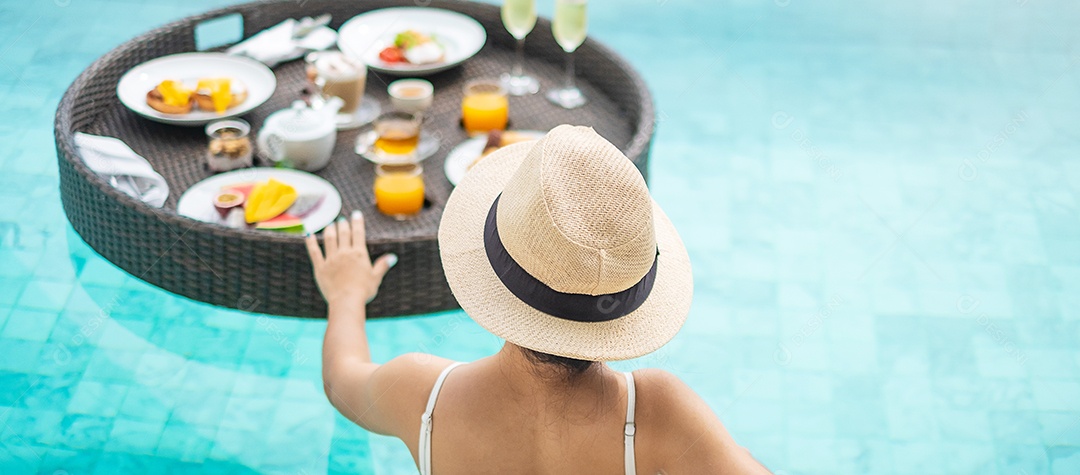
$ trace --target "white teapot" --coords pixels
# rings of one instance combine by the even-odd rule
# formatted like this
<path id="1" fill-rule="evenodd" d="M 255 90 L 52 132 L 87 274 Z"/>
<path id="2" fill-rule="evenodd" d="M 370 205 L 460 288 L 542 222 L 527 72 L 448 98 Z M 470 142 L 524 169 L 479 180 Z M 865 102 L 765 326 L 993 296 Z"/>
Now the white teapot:
<path id="1" fill-rule="evenodd" d="M 336 140 L 336 125 L 335 116 L 343 104 L 341 98 L 331 97 L 320 109 L 314 109 L 308 106 L 302 101 L 295 101 L 291 107 L 274 112 L 265 120 L 258 134 L 257 142 L 259 155 L 276 163 L 286 161 L 296 168 L 305 171 L 314 172 L 325 168 L 329 162 Z"/>

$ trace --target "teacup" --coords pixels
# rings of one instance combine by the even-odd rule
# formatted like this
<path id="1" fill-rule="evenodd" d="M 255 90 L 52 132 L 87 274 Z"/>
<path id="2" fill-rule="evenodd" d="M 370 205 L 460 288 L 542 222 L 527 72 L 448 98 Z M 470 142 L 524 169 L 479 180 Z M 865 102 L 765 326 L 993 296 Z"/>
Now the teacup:
<path id="1" fill-rule="evenodd" d="M 400 79 L 389 84 L 388 90 L 393 108 L 400 111 L 417 114 L 421 114 L 425 111 L 432 105 L 434 88 L 430 82 L 422 79 Z"/>

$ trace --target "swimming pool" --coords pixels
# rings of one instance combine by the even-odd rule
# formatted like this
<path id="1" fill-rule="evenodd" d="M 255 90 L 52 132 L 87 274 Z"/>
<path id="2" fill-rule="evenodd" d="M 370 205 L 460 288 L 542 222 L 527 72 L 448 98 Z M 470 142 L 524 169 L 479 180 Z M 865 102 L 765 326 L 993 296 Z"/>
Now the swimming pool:
<path id="1" fill-rule="evenodd" d="M 682 234 L 695 265 L 695 303 L 687 325 L 675 340 L 656 354 L 618 367 L 655 366 L 681 376 L 710 403 L 735 437 L 769 467 L 782 473 L 1080 473 L 1080 216 L 1078 206 L 1080 132 L 1074 120 L 1080 103 L 1078 4 L 1063 1 L 941 2 L 922 0 L 885 5 L 857 2 L 634 0 L 591 4 L 590 32 L 626 56 L 643 73 L 657 100 L 658 132 L 653 150 L 652 190 Z M 95 255 L 69 228 L 59 203 L 51 120 L 62 91 L 80 71 L 110 48 L 156 25 L 229 2 L 200 0 L 167 5 L 118 0 L 59 0 L 0 4 L 0 301 L 0 473 L 416 473 L 405 449 L 395 441 L 367 434 L 336 414 L 321 394 L 319 353 L 324 322 L 243 315 L 180 299 L 136 280 Z M 464 361 L 496 350 L 501 344 L 458 311 L 434 316 L 372 322 L 369 331 L 376 360 L 419 349 Z M 552 2 L 538 2 L 542 13 L 551 14 Z"/>

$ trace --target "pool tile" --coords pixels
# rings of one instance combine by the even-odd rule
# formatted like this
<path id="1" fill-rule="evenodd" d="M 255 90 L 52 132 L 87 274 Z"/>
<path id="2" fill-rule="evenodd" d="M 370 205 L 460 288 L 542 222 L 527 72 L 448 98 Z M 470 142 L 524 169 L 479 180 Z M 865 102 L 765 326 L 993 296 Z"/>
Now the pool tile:
<path id="1" fill-rule="evenodd" d="M 889 426 L 884 407 L 880 401 L 868 399 L 859 401 L 849 401 L 843 405 L 843 409 L 834 409 L 831 413 L 832 422 L 836 434 L 841 437 L 864 437 L 868 438 L 885 435 Z"/>
<path id="2" fill-rule="evenodd" d="M 105 447 L 106 450 L 126 453 L 150 455 L 154 454 L 165 425 L 164 421 L 151 422 L 132 420 L 124 418 L 115 418 L 108 442 Z"/>
<path id="3" fill-rule="evenodd" d="M 1001 443 L 1012 445 L 1022 444 L 1039 445 L 1041 440 L 1040 435 L 1042 429 L 1038 415 L 1035 411 L 989 411 L 988 416 L 994 439 Z"/>
<path id="4" fill-rule="evenodd" d="M 83 284 L 95 284 L 101 286 L 118 286 L 122 284 L 130 278 L 128 274 L 111 263 L 102 259 L 88 259 L 80 271 L 78 277 L 79 282 Z"/>
<path id="5" fill-rule="evenodd" d="M 1031 385 L 1036 409 L 1054 411 L 1069 411 L 1080 412 L 1080 382 L 1053 380 L 1045 380 L 1035 379 Z"/>
<path id="6" fill-rule="evenodd" d="M 183 423 L 191 425 L 218 425 L 222 419 L 229 397 L 215 393 L 204 393 L 196 391 L 176 391 L 176 404 L 169 419 L 169 423 Z"/>
<path id="7" fill-rule="evenodd" d="M 103 348 L 97 348 L 93 354 L 86 368 L 86 378 L 95 380 L 119 382 L 127 382 L 132 381 L 137 365 L 144 354 L 142 351 L 122 350 Z"/>
<path id="8" fill-rule="evenodd" d="M 229 397 L 220 424 L 220 428 L 244 431 L 265 432 L 269 427 L 272 421 L 271 416 L 279 404 L 276 400 L 265 398 L 251 398 Z"/>
<path id="9" fill-rule="evenodd" d="M 106 450 L 101 453 L 99 460 L 95 467 L 94 475 L 102 475 L 118 473 L 149 473 L 153 471 L 155 467 L 160 465 L 161 460 L 151 456 L 146 455 Z"/>
<path id="10" fill-rule="evenodd" d="M 210 452 L 213 440 L 217 431 L 216 426 L 203 426 L 174 422 L 170 422 L 163 428 L 156 452 L 157 456 L 174 459 L 181 462 L 194 463 L 201 463 L 205 461 Z"/>
<path id="11" fill-rule="evenodd" d="M 0 277 L 0 304 L 7 306 L 11 306 L 16 303 L 26 284 L 25 280 L 21 278 L 5 277 Z"/>
<path id="12" fill-rule="evenodd" d="M 65 416 L 61 424 L 63 428 L 62 437 L 62 445 L 69 448 L 79 450 L 97 450 L 103 448 L 108 441 L 113 420 L 109 418 L 74 414 Z"/>
<path id="13" fill-rule="evenodd" d="M 335 439 L 331 445 L 331 450 L 329 456 L 329 462 L 328 473 L 337 474 L 374 474 L 371 451 L 366 439 L 359 440 Z"/>
<path id="14" fill-rule="evenodd" d="M 17 305 L 22 308 L 46 310 L 55 312 L 64 308 L 66 302 L 72 291 L 73 287 L 70 283 L 59 281 L 39 279 L 35 279 L 28 282 L 19 299 Z"/>
<path id="15" fill-rule="evenodd" d="M 791 469 L 796 472 L 819 473 L 835 473 L 838 467 L 836 444 L 836 440 L 831 438 L 789 436 L 788 441 L 788 452 L 787 456 Z"/>
<path id="16" fill-rule="evenodd" d="M 58 316 L 55 312 L 27 310 L 19 308 L 11 312 L 0 336 L 7 338 L 38 341 L 46 341 L 50 334 Z"/>
<path id="17" fill-rule="evenodd" d="M 43 347 L 43 343 L 36 341 L 30 341 L 10 339 L 3 339 L 4 356 L 0 360 L 0 370 L 16 372 L 33 372 L 40 363 L 39 359 Z"/>
<path id="18" fill-rule="evenodd" d="M 836 440 L 837 460 L 837 472 L 846 473 L 867 473 L 884 474 L 893 473 L 895 465 L 893 461 L 891 444 L 887 440 L 870 438 L 841 438 Z"/>
<path id="19" fill-rule="evenodd" d="M 121 384 L 112 384 L 88 380 L 83 380 L 76 386 L 70 401 L 67 406 L 66 411 L 71 414 L 81 414 L 106 418 L 116 417 L 124 400 L 128 386 Z"/>
<path id="20" fill-rule="evenodd" d="M 133 362 L 134 368 L 130 373 L 129 381 L 133 379 L 143 386 L 154 388 L 160 388 L 173 390 L 181 387 L 191 363 L 173 354 L 163 351 L 151 351 L 140 356 Z"/>
<path id="21" fill-rule="evenodd" d="M 128 388 L 123 401 L 118 411 L 118 415 L 132 420 L 152 422 L 166 422 L 170 416 L 175 403 L 175 394 L 168 390 L 139 386 L 133 386 Z"/>
<path id="22" fill-rule="evenodd" d="M 96 463 L 99 457 L 99 453 L 95 451 L 83 451 L 66 449 L 52 448 L 44 452 L 39 469 L 39 473 L 43 473 L 56 475 L 61 473 L 76 474 L 88 474 L 93 472 Z"/>
<path id="23" fill-rule="evenodd" d="M 37 471 L 41 461 L 42 449 L 22 444 L 17 440 L 5 441 L 5 450 L 0 451 L 0 468 L 11 473 L 33 473 Z"/>
<path id="24" fill-rule="evenodd" d="M 40 253 L 27 249 L 5 248 L 0 248 L 0 261 L 7 264 L 0 267 L 0 277 L 9 278 L 19 278 L 23 279 L 33 271 L 41 257 Z"/>
<path id="25" fill-rule="evenodd" d="M 1038 445 L 1013 445 L 1009 444 L 1003 445 L 999 444 L 996 448 L 996 456 L 998 468 L 1001 474 L 1044 473 L 1049 473 L 1049 465 L 1046 448 Z"/>
<path id="26" fill-rule="evenodd" d="M 943 467 L 947 473 L 996 473 L 997 465 L 994 460 L 994 446 L 986 443 L 945 442 L 941 444 L 941 452 L 949 455 L 943 459 Z"/>
<path id="27" fill-rule="evenodd" d="M 16 445 L 39 447 L 53 447 L 63 442 L 63 438 L 57 429 L 62 426 L 64 415 L 59 411 L 51 410 L 29 409 L 17 407 L 11 409 L 7 417 L 5 429 L 5 437 L 12 437 Z"/>
<path id="28" fill-rule="evenodd" d="M 908 474 L 945 474 L 950 473 L 940 465 L 938 461 L 942 460 L 943 455 L 939 443 L 922 441 L 908 441 L 904 442 L 893 442 L 892 447 L 892 459 L 895 463 L 894 467 L 895 473 Z"/>
<path id="29" fill-rule="evenodd" d="M 780 433 L 784 431 L 786 423 L 783 407 L 781 403 L 764 401 L 760 402 L 750 399 L 744 400 L 740 399 L 735 401 L 719 416 L 723 418 L 725 424 L 732 432 L 743 434 Z"/>
<path id="30" fill-rule="evenodd" d="M 1050 457 L 1051 472 L 1057 474 L 1077 473 L 1080 469 L 1080 453 L 1075 448 L 1057 447 L 1053 447 L 1048 450 Z"/>
<path id="31" fill-rule="evenodd" d="M 121 325 L 117 319 L 112 319 L 103 323 L 100 332 L 100 336 L 95 343 L 100 348 L 119 350 L 146 350 L 152 348 L 143 335 L 132 332 L 132 328 L 145 334 L 148 333 L 152 325 L 147 322 L 135 321 L 133 328 L 126 325 Z"/>
<path id="32" fill-rule="evenodd" d="M 942 436 L 951 440 L 968 441 L 992 441 L 992 432 L 988 416 L 984 411 L 974 410 L 961 410 L 939 409 L 936 414 Z"/>
<path id="33" fill-rule="evenodd" d="M 21 398 L 16 404 L 20 407 L 45 411 L 66 406 L 72 397 L 74 378 L 59 376 L 53 376 L 37 378 L 34 383 L 24 392 Z"/>

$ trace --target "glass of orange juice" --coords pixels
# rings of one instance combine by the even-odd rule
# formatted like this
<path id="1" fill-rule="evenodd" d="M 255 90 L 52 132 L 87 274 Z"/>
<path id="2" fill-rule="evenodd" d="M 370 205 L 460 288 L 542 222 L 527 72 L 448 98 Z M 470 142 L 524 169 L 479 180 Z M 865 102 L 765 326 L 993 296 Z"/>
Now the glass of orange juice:
<path id="1" fill-rule="evenodd" d="M 405 220 L 418 214 L 423 209 L 424 196 L 423 169 L 419 163 L 408 163 L 392 164 L 382 163 L 375 166 L 376 177 L 374 183 L 374 194 L 377 208 L 381 212 L 398 220 Z"/>
<path id="2" fill-rule="evenodd" d="M 487 133 L 492 130 L 505 130 L 508 120 L 509 101 L 506 90 L 498 80 L 475 80 L 467 83 L 464 88 L 464 96 L 462 102 L 462 118 L 464 127 L 469 136 L 475 136 Z"/>

